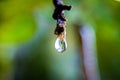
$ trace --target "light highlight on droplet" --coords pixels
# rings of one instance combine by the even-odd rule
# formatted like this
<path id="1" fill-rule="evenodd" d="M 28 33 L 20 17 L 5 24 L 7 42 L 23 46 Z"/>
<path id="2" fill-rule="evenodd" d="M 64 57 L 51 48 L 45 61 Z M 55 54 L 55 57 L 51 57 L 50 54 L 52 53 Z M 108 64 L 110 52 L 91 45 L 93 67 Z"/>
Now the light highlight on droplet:
<path id="1" fill-rule="evenodd" d="M 64 52 L 67 48 L 67 43 L 65 38 L 61 39 L 59 38 L 61 37 L 58 37 L 55 42 L 55 49 L 59 52 Z"/>

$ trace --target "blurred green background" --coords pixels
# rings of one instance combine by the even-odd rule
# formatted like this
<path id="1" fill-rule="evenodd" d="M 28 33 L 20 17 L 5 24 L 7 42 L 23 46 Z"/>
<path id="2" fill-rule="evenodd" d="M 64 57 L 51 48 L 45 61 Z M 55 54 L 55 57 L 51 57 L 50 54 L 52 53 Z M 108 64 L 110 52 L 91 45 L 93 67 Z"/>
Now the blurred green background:
<path id="1" fill-rule="evenodd" d="M 82 47 L 81 40 L 81 36 L 79 33 L 79 29 L 81 28 L 81 24 L 84 28 L 84 25 L 90 25 L 87 27 L 91 27 L 95 33 L 95 38 L 96 46 L 94 47 L 96 51 L 96 56 L 98 68 L 98 71 L 100 78 L 98 79 L 103 80 L 119 80 L 120 78 L 120 22 L 120 1 L 114 0 L 62 0 L 67 4 L 73 5 L 73 6 L 72 10 L 68 12 L 66 10 L 65 14 L 68 20 L 67 23 L 67 39 L 68 47 L 66 51 L 62 53 L 58 53 L 55 49 L 54 47 L 54 43 L 56 39 L 56 35 L 54 35 L 54 30 L 56 26 L 56 21 L 52 19 L 52 15 L 54 10 L 54 7 L 52 3 L 52 0 L 0 0 L 0 80 L 85 80 L 84 77 L 85 77 L 83 68 L 82 67 L 83 63 L 82 62 L 83 56 L 80 55 L 82 54 L 81 47 Z M 86 79 L 89 80 L 91 79 Z"/>

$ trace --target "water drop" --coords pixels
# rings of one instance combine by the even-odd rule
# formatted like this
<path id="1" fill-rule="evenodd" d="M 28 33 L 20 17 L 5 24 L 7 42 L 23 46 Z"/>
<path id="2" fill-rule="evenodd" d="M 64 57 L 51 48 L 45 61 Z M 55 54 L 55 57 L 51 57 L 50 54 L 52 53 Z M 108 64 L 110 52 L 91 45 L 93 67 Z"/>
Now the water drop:
<path id="1" fill-rule="evenodd" d="M 62 39 L 59 37 L 58 37 L 55 42 L 55 49 L 59 52 L 64 52 L 65 51 L 67 47 L 67 43 L 65 38 L 62 38 Z"/>

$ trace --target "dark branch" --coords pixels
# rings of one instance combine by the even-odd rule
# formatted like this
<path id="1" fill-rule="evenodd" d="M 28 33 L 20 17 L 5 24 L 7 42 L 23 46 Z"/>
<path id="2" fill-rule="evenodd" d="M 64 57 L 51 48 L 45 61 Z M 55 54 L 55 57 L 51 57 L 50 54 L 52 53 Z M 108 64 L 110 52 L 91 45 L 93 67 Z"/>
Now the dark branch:
<path id="1" fill-rule="evenodd" d="M 66 20 L 64 13 L 64 10 L 71 10 L 72 6 L 71 5 L 69 6 L 64 4 L 62 0 L 53 0 L 53 5 L 54 3 L 55 9 L 53 15 L 53 17 L 56 21 L 57 19 L 57 26 L 54 33 L 57 35 L 59 35 L 63 32 L 64 32 Z"/>
<path id="2" fill-rule="evenodd" d="M 66 19 L 64 15 L 64 10 L 70 10 L 72 6 L 65 5 L 62 0 L 53 0 L 53 5 L 54 3 L 55 9 L 53 14 L 53 18 L 56 20 L 58 20 L 58 19 L 62 21 L 66 21 Z"/>

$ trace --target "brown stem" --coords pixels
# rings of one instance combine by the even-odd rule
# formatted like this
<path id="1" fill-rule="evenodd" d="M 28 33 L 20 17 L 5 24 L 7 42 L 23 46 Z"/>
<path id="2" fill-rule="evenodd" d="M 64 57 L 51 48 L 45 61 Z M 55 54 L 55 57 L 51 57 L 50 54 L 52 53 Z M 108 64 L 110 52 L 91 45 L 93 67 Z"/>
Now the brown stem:
<path id="1" fill-rule="evenodd" d="M 66 19 L 64 15 L 64 10 L 70 10 L 71 8 L 71 6 L 65 5 L 64 4 L 62 0 L 53 0 L 53 5 L 54 3 L 55 9 L 53 14 L 53 18 L 58 21 L 58 19 L 62 21 L 66 21 Z"/>
<path id="2" fill-rule="evenodd" d="M 64 10 L 71 10 L 72 6 L 65 5 L 62 0 L 53 0 L 53 5 L 54 3 L 55 9 L 53 15 L 53 19 L 57 20 L 57 26 L 54 33 L 57 35 L 59 35 L 65 31 L 64 28 L 65 30 L 64 26 L 65 28 L 66 19 L 64 14 Z"/>

